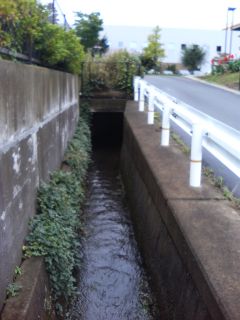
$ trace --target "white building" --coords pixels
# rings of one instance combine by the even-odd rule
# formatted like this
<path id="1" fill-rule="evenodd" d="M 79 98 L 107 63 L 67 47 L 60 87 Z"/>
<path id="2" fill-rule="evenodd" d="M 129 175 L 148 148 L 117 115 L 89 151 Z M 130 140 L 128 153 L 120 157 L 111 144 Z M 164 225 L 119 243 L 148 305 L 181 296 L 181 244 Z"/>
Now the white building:
<path id="1" fill-rule="evenodd" d="M 211 72 L 211 59 L 221 53 L 225 53 L 225 44 L 226 34 L 225 30 L 220 31 L 216 30 L 203 30 L 175 29 L 165 28 L 161 30 L 161 42 L 165 51 L 166 56 L 163 60 L 163 62 L 170 63 L 181 63 L 181 56 L 183 48 L 186 46 L 194 44 L 203 47 L 206 53 L 205 61 L 201 69 L 202 72 Z M 111 50 L 125 49 L 132 51 L 141 52 L 145 45 L 146 47 L 148 35 L 153 32 L 153 28 L 145 27 L 119 26 L 105 26 L 103 33 L 107 36 Z M 236 58 L 240 57 L 240 31 L 232 31 L 232 47 L 231 52 Z M 230 53 L 230 42 L 231 35 L 229 30 L 227 34 L 227 52 Z"/>

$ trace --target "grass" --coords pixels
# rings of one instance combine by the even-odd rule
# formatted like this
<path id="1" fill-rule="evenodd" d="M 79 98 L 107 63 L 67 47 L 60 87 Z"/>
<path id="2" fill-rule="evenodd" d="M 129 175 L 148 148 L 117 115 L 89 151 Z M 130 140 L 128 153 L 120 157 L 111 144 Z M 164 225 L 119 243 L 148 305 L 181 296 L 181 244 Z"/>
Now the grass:
<path id="1" fill-rule="evenodd" d="M 228 188 L 225 184 L 224 181 L 223 177 L 219 176 L 215 176 L 213 169 L 209 167 L 203 166 L 202 171 L 203 169 L 203 175 L 207 178 L 210 183 L 211 184 L 221 192 L 225 199 L 229 200 L 237 209 L 240 209 L 240 198 L 235 196 L 234 195 Z M 191 151 L 190 149 L 185 143 L 180 136 L 175 133 L 171 131 L 171 137 L 176 143 L 179 147 L 182 152 L 186 155 L 189 155 Z M 161 128 L 161 118 L 159 113 L 155 113 L 154 118 L 155 124 L 159 127 Z"/>
<path id="2" fill-rule="evenodd" d="M 238 209 L 240 209 L 240 198 L 235 196 L 234 195 L 228 188 L 224 183 L 224 181 L 223 177 L 219 176 L 215 176 L 214 172 L 211 168 L 207 167 L 203 167 L 203 172 L 204 176 L 208 178 L 209 182 L 219 190 L 227 200 L 231 201 L 232 204 Z"/>
<path id="3" fill-rule="evenodd" d="M 217 74 L 213 74 L 201 77 L 203 79 L 207 81 L 221 85 L 226 86 L 230 88 L 238 90 L 239 88 L 239 73 L 237 72 L 235 73 L 231 73 Z"/>
<path id="4" fill-rule="evenodd" d="M 221 192 L 225 199 L 229 200 L 235 207 L 235 208 L 240 209 L 240 198 L 235 196 L 234 195 L 228 188 L 225 184 L 224 181 L 223 177 L 220 176 L 216 176 L 212 168 L 204 166 L 203 165 L 202 171 L 203 169 L 203 175 L 207 178 L 211 185 L 212 185 L 216 188 Z M 184 154 L 189 155 L 190 153 L 190 149 L 184 142 L 176 133 L 172 132 L 171 131 L 171 136 L 174 141 L 179 145 L 180 149 Z"/>
<path id="5" fill-rule="evenodd" d="M 184 154 L 189 155 L 191 150 L 190 149 L 184 142 L 176 133 L 172 132 L 171 131 L 171 136 L 174 141 L 178 144 L 181 150 Z"/>

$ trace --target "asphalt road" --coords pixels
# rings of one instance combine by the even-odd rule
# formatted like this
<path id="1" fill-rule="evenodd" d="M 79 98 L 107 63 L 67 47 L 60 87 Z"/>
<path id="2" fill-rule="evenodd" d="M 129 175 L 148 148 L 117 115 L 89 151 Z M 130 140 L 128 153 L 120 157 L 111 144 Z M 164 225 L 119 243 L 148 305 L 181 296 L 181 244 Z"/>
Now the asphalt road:
<path id="1" fill-rule="evenodd" d="M 172 96 L 190 105 L 240 131 L 240 95 L 229 92 L 225 90 L 221 89 L 193 80 L 183 77 L 178 77 L 170 76 L 172 77 L 162 76 L 145 76 L 146 80 L 160 89 L 166 92 Z"/>
<path id="2" fill-rule="evenodd" d="M 176 98 L 190 105 L 236 129 L 240 132 L 240 95 L 193 80 L 184 77 L 150 76 L 145 76 L 147 81 Z M 203 149 L 203 161 L 204 165 L 213 168 L 215 175 L 223 177 L 225 185 L 236 195 L 240 197 L 240 179 L 208 152 Z M 191 142 L 191 138 L 181 129 L 172 123 L 172 128 L 189 146 Z"/>

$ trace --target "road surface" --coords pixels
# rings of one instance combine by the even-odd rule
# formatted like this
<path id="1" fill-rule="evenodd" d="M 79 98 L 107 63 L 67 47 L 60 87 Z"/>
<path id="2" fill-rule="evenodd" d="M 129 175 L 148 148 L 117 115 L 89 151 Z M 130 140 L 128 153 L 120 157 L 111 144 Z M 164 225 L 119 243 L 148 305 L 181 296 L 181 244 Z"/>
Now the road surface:
<path id="1" fill-rule="evenodd" d="M 240 131 L 240 95 L 206 84 L 184 77 L 150 76 L 146 76 L 145 79 L 150 83 L 174 97 L 182 101 L 224 123 Z M 236 195 L 240 198 L 240 179 L 229 170 L 207 151 L 203 149 L 203 157 L 204 165 L 209 166 L 214 170 L 216 176 L 220 176 L 224 178 L 225 185 Z M 191 138 L 181 129 L 172 123 L 172 125 L 173 130 L 177 132 L 186 143 L 190 146 Z"/>
<path id="2" fill-rule="evenodd" d="M 166 92 L 172 96 L 190 105 L 236 129 L 240 132 L 240 95 L 209 85 L 187 78 L 183 77 L 178 77 L 170 76 L 172 77 L 162 76 L 145 76 L 146 80 L 160 89 Z"/>

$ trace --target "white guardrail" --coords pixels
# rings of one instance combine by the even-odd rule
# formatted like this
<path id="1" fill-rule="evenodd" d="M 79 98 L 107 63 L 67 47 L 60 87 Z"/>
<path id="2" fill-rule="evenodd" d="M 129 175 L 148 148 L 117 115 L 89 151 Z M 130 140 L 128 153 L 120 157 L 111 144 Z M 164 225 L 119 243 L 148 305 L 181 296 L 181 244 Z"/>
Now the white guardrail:
<path id="1" fill-rule="evenodd" d="M 134 100 L 139 102 L 139 111 L 143 112 L 145 109 L 145 100 L 147 100 L 147 120 L 149 125 L 154 123 L 154 113 L 155 109 L 159 109 L 162 114 L 161 137 L 161 146 L 169 146 L 170 130 L 170 119 L 192 137 L 191 142 L 190 173 L 190 186 L 195 187 L 201 187 L 202 155 L 202 146 L 215 157 L 237 176 L 240 177 L 240 132 L 198 110 L 171 96 L 147 82 L 139 77 L 134 77 Z"/>

